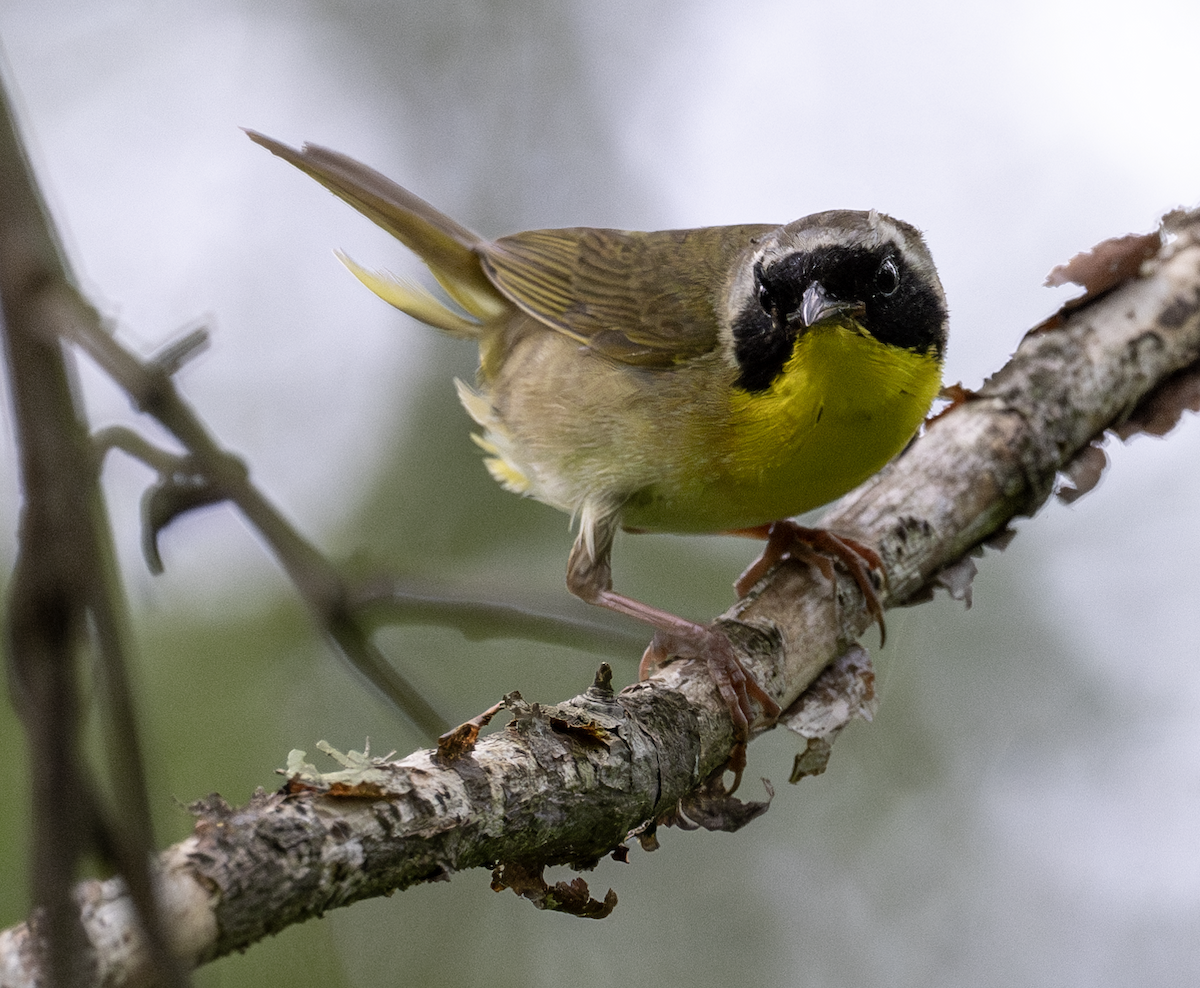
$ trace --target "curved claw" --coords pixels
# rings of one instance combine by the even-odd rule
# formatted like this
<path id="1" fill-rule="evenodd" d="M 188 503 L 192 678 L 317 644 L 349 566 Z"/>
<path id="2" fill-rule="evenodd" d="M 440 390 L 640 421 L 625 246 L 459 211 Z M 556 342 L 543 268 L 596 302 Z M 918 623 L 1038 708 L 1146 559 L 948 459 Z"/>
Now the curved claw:
<path id="1" fill-rule="evenodd" d="M 568 562 L 567 587 L 581 599 L 644 622 L 657 630 L 640 663 L 639 679 L 646 680 L 656 667 L 672 657 L 703 659 L 731 717 L 734 743 L 727 767 L 735 773 L 735 789 L 746 763 L 745 746 L 755 714 L 753 703 L 757 702 L 768 722 L 773 723 L 780 713 L 779 705 L 743 667 L 727 636 L 718 629 L 697 624 L 619 593 L 612 589 L 610 551 L 619 516 L 614 513 L 599 517 L 580 531 Z"/>
<path id="2" fill-rule="evenodd" d="M 748 530 L 739 534 L 766 537 L 767 543 L 761 555 L 739 576 L 734 586 L 738 596 L 742 597 L 773 568 L 786 560 L 793 559 L 815 566 L 829 582 L 835 579 L 832 562 L 840 562 L 854 580 L 863 596 L 867 610 L 880 629 L 882 647 L 886 640 L 886 627 L 879 593 L 871 577 L 871 571 L 885 574 L 881 558 L 871 547 L 845 536 L 836 535 L 827 530 L 808 528 L 784 519 L 763 528 Z"/>
<path id="3" fill-rule="evenodd" d="M 746 762 L 746 743 L 749 737 L 749 729 L 756 716 L 753 704 L 757 702 L 767 723 L 773 723 L 780 713 L 780 706 L 745 669 L 726 635 L 716 628 L 696 625 L 691 633 L 680 631 L 657 631 L 643 656 L 639 668 L 639 679 L 644 680 L 659 666 L 673 656 L 703 660 L 729 712 L 732 723 L 734 744 L 725 770 L 733 771 L 735 778 L 729 794 L 737 790 Z"/>

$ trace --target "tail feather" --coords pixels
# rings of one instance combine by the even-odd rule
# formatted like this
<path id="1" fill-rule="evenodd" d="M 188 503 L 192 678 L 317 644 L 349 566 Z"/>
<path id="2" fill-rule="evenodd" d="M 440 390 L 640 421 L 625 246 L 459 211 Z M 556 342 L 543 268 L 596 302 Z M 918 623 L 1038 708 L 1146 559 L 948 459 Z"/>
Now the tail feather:
<path id="1" fill-rule="evenodd" d="M 480 322 L 466 318 L 448 308 L 419 283 L 386 271 L 373 271 L 360 265 L 343 252 L 337 250 L 336 255 L 343 264 L 358 280 L 379 297 L 396 308 L 419 320 L 454 336 L 471 339 L 478 338 L 480 331 Z"/>
<path id="2" fill-rule="evenodd" d="M 451 297 L 469 313 L 484 322 L 510 310 L 511 306 L 487 278 L 475 249 L 483 243 L 480 237 L 375 170 L 347 156 L 320 146 L 307 144 L 299 151 L 258 132 L 245 130 L 249 138 L 300 169 L 397 238 L 420 257 Z M 437 327 L 462 335 L 461 325 L 453 329 L 413 311 L 408 305 L 415 297 L 405 285 L 397 296 L 395 286 L 354 265 L 351 269 L 370 288 L 392 304 Z M 431 312 L 424 298 L 414 306 L 422 312 Z M 397 298 L 403 298 L 406 304 L 398 304 Z M 438 305 L 430 295 L 428 302 Z M 458 320 L 463 325 L 471 325 L 465 320 Z M 444 310 L 453 320 L 454 314 Z"/>

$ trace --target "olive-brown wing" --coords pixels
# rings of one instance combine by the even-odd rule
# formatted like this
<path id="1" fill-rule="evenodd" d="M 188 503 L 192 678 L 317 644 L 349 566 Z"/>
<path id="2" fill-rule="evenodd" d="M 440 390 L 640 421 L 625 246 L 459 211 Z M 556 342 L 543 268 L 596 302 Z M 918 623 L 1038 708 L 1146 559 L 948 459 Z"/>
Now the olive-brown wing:
<path id="1" fill-rule="evenodd" d="M 753 246 L 753 241 L 776 228 L 768 225 L 745 225 L 643 233 L 595 228 L 575 228 L 528 231 L 476 246 L 486 273 L 494 285 L 518 307 L 550 327 L 613 359 L 638 366 L 665 367 L 710 351 L 718 341 L 719 306 L 739 257 Z"/>

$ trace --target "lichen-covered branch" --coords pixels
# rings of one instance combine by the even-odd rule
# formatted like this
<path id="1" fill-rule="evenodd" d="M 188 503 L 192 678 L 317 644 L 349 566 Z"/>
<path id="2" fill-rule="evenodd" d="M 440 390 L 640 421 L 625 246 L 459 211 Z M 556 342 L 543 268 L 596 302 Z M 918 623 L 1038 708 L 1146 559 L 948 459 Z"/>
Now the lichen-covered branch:
<path id="1" fill-rule="evenodd" d="M 635 835 L 652 847 L 654 828 L 665 821 L 734 828 L 763 809 L 733 801 L 712 778 L 730 753 L 731 733 L 726 710 L 705 673 L 682 661 L 614 696 L 603 678 L 572 702 L 545 707 L 508 697 L 512 723 L 490 736 L 395 761 L 350 755 L 334 773 L 322 774 L 294 752 L 285 788 L 235 811 L 214 795 L 196 805 L 196 832 L 160 856 L 166 914 L 185 961 L 195 965 L 245 947 L 268 933 L 338 906 L 480 865 L 494 868 L 494 880 L 550 908 L 601 916 L 615 900 L 595 901 L 578 884 L 549 886 L 541 880 L 541 867 L 559 862 L 585 868 Z M 887 606 L 919 600 L 935 580 L 1018 515 L 1034 513 L 1075 464 L 1093 459 L 1091 443 L 1107 429 L 1168 426 L 1184 407 L 1194 407 L 1200 344 L 1200 215 L 1169 217 L 1167 244 L 1147 259 L 1136 277 L 1112 289 L 1091 286 L 1096 298 L 1026 337 L 1012 360 L 979 391 L 936 421 L 902 457 L 826 516 L 826 523 L 878 548 L 888 568 Z M 795 713 L 809 686 L 870 622 L 853 580 L 839 580 L 834 597 L 823 577 L 787 562 L 720 619 L 747 664 L 796 721 L 821 722 Z M 78 891 L 98 970 L 112 986 L 138 983 L 147 971 L 133 937 L 112 936 L 128 909 L 119 880 L 85 885 Z M 0 933 L 0 986 L 37 984 L 27 926 Z M 822 683 L 821 695 L 845 689 L 837 678 Z"/>

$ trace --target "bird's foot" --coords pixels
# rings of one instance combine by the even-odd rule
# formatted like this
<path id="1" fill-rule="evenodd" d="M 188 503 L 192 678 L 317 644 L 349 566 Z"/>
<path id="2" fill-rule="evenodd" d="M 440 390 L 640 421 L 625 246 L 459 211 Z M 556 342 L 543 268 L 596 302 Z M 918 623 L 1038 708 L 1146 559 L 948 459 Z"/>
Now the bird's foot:
<path id="1" fill-rule="evenodd" d="M 834 562 L 841 563 L 850 574 L 863 595 L 869 613 L 880 629 L 882 647 L 886 639 L 886 627 L 878 590 L 871 571 L 877 572 L 882 580 L 884 573 L 882 560 L 873 549 L 855 540 L 821 529 L 807 528 L 785 519 L 757 529 L 746 530 L 737 533 L 767 538 L 767 543 L 761 555 L 742 573 L 734 584 L 737 595 L 742 597 L 773 568 L 786 560 L 792 559 L 815 566 L 829 582 L 835 581 Z"/>
<path id="2" fill-rule="evenodd" d="M 743 666 L 726 635 L 718 629 L 680 621 L 674 629 L 657 631 L 642 658 L 639 668 L 639 680 L 645 680 L 658 667 L 674 657 L 703 660 L 729 712 L 733 726 L 733 747 L 725 769 L 734 773 L 734 781 L 729 793 L 737 790 L 746 762 L 746 746 L 749 736 L 749 729 L 756 716 L 753 705 L 756 701 L 767 724 L 772 724 L 780 714 L 780 707 Z"/>

